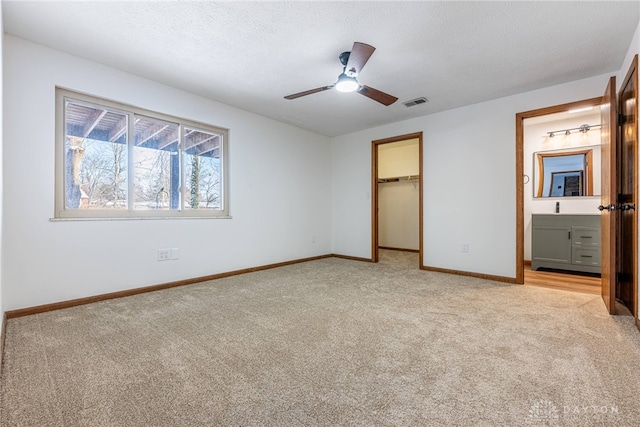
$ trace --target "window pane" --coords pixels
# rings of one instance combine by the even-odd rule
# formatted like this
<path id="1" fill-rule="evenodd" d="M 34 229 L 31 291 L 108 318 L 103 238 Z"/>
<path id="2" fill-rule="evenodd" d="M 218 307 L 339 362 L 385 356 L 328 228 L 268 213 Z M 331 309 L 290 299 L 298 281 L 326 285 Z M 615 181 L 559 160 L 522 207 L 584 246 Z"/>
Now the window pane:
<path id="1" fill-rule="evenodd" d="M 127 137 L 128 115 L 101 107 L 66 100 L 65 105 L 65 184 L 64 189 L 66 209 L 127 209 Z"/>
<path id="2" fill-rule="evenodd" d="M 135 116 L 135 145 L 133 150 L 135 191 L 134 208 L 138 210 L 180 210 L 180 177 L 178 143 L 178 124 L 165 122 L 141 116 Z"/>
<path id="3" fill-rule="evenodd" d="M 222 174 L 220 158 L 221 153 L 222 135 L 193 129 L 186 127 L 184 139 L 185 154 L 184 158 L 186 194 L 185 209 L 222 209 Z"/>

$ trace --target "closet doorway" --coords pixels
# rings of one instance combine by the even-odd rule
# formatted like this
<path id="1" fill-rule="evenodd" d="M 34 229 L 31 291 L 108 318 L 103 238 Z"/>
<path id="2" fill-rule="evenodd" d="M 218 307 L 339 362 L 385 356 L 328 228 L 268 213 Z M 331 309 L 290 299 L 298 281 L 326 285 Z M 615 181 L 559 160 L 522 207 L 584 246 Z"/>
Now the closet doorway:
<path id="1" fill-rule="evenodd" d="M 422 166 L 423 162 L 422 139 L 422 132 L 418 132 L 379 140 L 372 141 L 372 262 L 379 262 L 379 249 L 418 253 L 418 267 L 422 267 L 423 236 Z"/>

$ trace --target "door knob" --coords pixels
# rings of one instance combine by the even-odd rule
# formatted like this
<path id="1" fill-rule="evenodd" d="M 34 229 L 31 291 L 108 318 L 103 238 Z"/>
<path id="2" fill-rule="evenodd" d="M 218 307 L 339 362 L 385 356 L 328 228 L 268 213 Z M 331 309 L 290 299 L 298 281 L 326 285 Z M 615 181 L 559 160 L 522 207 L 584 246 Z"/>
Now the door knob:
<path id="1" fill-rule="evenodd" d="M 616 209 L 616 208 L 615 204 L 611 204 L 607 206 L 600 205 L 599 207 L 598 205 L 598 210 L 602 211 L 604 210 L 611 211 L 615 211 Z"/>
<path id="2" fill-rule="evenodd" d="M 628 203 L 624 203 L 620 205 L 620 210 L 624 211 L 629 210 L 634 210 L 635 212 L 635 203 L 633 204 Z"/>

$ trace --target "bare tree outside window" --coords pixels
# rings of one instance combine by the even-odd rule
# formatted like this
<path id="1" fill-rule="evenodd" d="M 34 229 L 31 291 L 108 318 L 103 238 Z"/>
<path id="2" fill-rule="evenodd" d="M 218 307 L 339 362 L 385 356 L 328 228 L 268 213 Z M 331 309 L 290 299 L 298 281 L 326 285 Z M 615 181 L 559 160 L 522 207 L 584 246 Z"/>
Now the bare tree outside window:
<path id="1" fill-rule="evenodd" d="M 116 208 L 123 209 L 127 207 L 127 156 L 126 145 L 117 143 L 108 143 L 92 140 L 84 140 L 85 152 L 82 162 L 81 172 L 81 187 L 88 200 L 86 208 Z"/>
<path id="2" fill-rule="evenodd" d="M 222 141 L 220 135 L 195 129 L 185 128 L 185 163 L 189 201 L 186 209 L 220 209 L 222 192 L 221 179 L 220 149 Z"/>
<path id="3" fill-rule="evenodd" d="M 68 102 L 67 107 L 68 114 L 65 150 L 66 188 L 66 207 L 73 209 L 116 208 L 122 209 L 127 207 L 127 177 L 126 172 L 127 156 L 126 133 L 115 135 L 105 132 L 98 126 L 101 120 L 111 120 L 125 127 L 127 120 L 126 115 L 100 108 Z"/>

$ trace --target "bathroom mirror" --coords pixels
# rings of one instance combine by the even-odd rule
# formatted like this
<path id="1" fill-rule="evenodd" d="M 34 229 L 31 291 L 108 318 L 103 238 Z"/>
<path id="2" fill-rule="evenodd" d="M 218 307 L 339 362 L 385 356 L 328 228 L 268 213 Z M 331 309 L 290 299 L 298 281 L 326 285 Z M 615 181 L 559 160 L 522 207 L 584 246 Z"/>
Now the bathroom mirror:
<path id="1" fill-rule="evenodd" d="M 570 149 L 543 151 L 534 153 L 534 197 L 540 198 L 557 197 L 574 197 L 595 196 L 600 194 L 600 146 L 590 146 Z"/>

